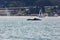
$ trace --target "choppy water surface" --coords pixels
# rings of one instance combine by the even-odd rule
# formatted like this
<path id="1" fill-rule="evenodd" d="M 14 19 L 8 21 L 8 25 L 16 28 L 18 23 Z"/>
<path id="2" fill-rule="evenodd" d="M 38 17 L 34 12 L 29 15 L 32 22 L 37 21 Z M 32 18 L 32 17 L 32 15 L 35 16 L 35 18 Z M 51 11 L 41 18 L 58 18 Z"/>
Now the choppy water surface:
<path id="1" fill-rule="evenodd" d="M 16 18 L 11 19 L 13 18 L 8 19 L 10 18 L 5 19 L 1 18 L 0 21 L 0 40 L 60 40 L 60 19 L 58 18 L 46 18 L 48 19 L 43 18 L 42 21 L 27 21 L 26 19 Z"/>

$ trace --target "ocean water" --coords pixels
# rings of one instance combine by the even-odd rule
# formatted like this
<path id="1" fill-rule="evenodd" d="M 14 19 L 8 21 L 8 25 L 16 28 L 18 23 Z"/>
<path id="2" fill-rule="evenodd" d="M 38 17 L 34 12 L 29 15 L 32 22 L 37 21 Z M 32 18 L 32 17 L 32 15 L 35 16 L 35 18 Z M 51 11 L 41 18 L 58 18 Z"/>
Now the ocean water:
<path id="1" fill-rule="evenodd" d="M 60 19 L 56 17 L 57 18 L 42 18 L 42 20 L 40 21 L 27 21 L 27 19 L 19 18 L 0 18 L 0 40 L 60 40 Z"/>

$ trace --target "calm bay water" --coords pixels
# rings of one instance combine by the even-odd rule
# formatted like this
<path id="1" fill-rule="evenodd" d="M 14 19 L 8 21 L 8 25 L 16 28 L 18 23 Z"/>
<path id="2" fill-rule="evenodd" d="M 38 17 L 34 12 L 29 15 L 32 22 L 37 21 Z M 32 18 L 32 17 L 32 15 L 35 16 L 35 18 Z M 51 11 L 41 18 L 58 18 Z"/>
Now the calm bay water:
<path id="1" fill-rule="evenodd" d="M 18 18 L 9 18 L 11 19 L 7 18 L 8 19 L 4 18 L 0 18 L 0 40 L 60 40 L 60 19 L 58 18 L 42 18 L 42 20 L 40 21 L 27 21 L 26 19 Z"/>

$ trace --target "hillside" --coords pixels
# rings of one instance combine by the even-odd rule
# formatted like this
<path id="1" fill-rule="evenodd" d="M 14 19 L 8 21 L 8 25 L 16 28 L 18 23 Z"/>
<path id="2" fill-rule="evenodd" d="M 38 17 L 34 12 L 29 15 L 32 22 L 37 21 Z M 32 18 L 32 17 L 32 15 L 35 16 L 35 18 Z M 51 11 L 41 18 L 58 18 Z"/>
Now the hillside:
<path id="1" fill-rule="evenodd" d="M 60 0 L 0 0 L 0 7 L 14 7 L 27 6 L 34 6 L 38 5 L 39 6 L 48 6 L 55 5 L 59 5 L 60 7 Z"/>

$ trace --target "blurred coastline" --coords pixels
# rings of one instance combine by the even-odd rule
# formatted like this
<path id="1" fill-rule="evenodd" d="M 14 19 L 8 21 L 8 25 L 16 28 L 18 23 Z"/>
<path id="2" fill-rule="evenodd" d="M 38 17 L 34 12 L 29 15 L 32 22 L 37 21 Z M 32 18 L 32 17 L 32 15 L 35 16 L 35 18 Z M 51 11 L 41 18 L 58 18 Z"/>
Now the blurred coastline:
<path id="1" fill-rule="evenodd" d="M 31 18 L 60 18 L 60 16 L 56 17 L 49 16 L 51 17 L 48 16 L 44 17 L 32 16 L 0 16 L 0 18 L 26 18 L 24 19 Z"/>

